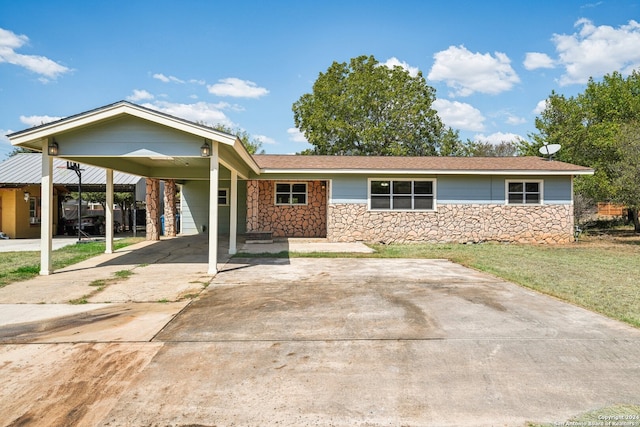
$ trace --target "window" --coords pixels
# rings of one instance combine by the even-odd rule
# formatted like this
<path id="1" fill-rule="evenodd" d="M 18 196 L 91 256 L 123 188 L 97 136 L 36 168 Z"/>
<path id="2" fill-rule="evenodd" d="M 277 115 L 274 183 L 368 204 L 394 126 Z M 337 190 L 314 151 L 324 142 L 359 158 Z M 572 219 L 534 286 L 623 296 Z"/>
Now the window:
<path id="1" fill-rule="evenodd" d="M 507 181 L 507 204 L 542 204 L 542 181 Z"/>
<path id="2" fill-rule="evenodd" d="M 218 205 L 223 206 L 229 206 L 228 189 L 224 188 L 221 188 L 219 189 L 218 190 Z"/>
<path id="3" fill-rule="evenodd" d="M 29 200 L 29 208 L 30 224 L 39 224 L 41 223 L 39 198 L 34 197 L 30 197 Z"/>
<path id="4" fill-rule="evenodd" d="M 434 210 L 434 194 L 435 180 L 370 180 L 370 210 Z"/>
<path id="5" fill-rule="evenodd" d="M 306 205 L 307 201 L 307 183 L 276 183 L 275 186 L 276 189 L 275 194 L 275 205 Z"/>

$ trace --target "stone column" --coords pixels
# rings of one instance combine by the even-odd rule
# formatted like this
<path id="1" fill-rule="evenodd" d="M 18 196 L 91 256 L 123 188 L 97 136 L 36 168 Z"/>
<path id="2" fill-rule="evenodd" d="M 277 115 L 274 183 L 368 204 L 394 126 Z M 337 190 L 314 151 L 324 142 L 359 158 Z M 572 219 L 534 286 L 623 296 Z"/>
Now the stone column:
<path id="1" fill-rule="evenodd" d="M 146 240 L 160 240 L 159 215 L 159 207 L 160 203 L 159 192 L 159 179 L 146 178 Z"/>
<path id="2" fill-rule="evenodd" d="M 259 188 L 257 180 L 247 180 L 247 214 L 246 218 L 247 232 L 255 231 L 259 231 L 259 222 L 258 218 L 259 204 Z"/>
<path id="3" fill-rule="evenodd" d="M 165 180 L 164 191 L 164 235 L 170 237 L 175 237 L 177 232 L 176 229 L 176 185 L 175 180 L 171 179 L 172 180 Z"/>

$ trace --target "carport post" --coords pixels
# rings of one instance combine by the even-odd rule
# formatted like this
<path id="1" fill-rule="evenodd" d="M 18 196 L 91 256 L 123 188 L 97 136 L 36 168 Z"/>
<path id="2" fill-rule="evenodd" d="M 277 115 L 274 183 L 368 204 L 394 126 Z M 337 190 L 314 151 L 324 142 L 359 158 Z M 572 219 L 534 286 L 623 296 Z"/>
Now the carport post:
<path id="1" fill-rule="evenodd" d="M 217 256 L 218 234 L 218 181 L 219 173 L 218 142 L 212 141 L 209 172 L 210 187 L 209 202 L 209 227 L 208 270 L 208 274 L 214 275 L 217 274 Z"/>
<path id="2" fill-rule="evenodd" d="M 113 169 L 106 169 L 106 186 L 105 215 L 106 223 L 105 234 L 106 246 L 105 253 L 109 254 L 113 253 L 113 244 L 114 222 L 114 214 L 113 210 L 114 200 L 114 192 Z"/>
<path id="3" fill-rule="evenodd" d="M 238 175 L 236 169 L 231 169 L 230 196 L 230 221 L 229 244 L 229 254 L 232 255 L 237 252 L 237 244 L 236 240 L 237 232 L 237 179 Z"/>
<path id="4" fill-rule="evenodd" d="M 47 150 L 48 144 L 48 139 L 43 142 L 42 156 L 41 207 L 41 262 L 40 275 L 49 275 L 53 272 L 51 255 L 52 249 L 53 225 L 53 159 L 49 155 Z"/>

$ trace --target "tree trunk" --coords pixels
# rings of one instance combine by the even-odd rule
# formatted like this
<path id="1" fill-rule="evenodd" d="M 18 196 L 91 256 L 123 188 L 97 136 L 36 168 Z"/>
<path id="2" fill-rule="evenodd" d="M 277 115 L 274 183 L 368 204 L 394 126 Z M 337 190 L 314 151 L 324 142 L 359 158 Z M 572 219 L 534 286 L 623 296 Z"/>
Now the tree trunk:
<path id="1" fill-rule="evenodd" d="M 640 222 L 638 209 L 633 209 L 629 208 L 629 215 L 634 225 L 634 230 L 636 233 L 640 233 Z"/>

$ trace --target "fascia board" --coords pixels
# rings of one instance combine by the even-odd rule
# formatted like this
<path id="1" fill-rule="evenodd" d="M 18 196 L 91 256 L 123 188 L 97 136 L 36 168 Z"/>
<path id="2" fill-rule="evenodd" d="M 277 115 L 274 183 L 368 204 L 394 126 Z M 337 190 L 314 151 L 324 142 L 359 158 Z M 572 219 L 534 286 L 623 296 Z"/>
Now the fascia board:
<path id="1" fill-rule="evenodd" d="M 125 114 L 147 120 L 158 124 L 163 125 L 195 135 L 232 146 L 236 143 L 237 137 L 217 132 L 213 130 L 187 123 L 151 110 L 144 109 L 139 109 L 130 104 L 120 104 L 107 109 L 87 113 L 83 115 L 61 120 L 63 121 L 53 123 L 49 126 L 39 127 L 31 131 L 21 131 L 18 135 L 8 136 L 12 145 L 19 145 L 38 140 L 42 140 L 56 134 L 76 129 Z"/>
<path id="2" fill-rule="evenodd" d="M 593 175 L 594 170 L 573 170 L 559 171 L 537 170 L 397 170 L 375 169 L 261 169 L 261 174 L 317 174 L 321 173 L 334 174 L 384 175 L 519 175 L 532 176 L 587 175 Z"/>

